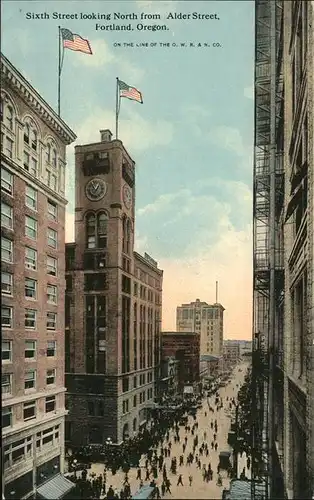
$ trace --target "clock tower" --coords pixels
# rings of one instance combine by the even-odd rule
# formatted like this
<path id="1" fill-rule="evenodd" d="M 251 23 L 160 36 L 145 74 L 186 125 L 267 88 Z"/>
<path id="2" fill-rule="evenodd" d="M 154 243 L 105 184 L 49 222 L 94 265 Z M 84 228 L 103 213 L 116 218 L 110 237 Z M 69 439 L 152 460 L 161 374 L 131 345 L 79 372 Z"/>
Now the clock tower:
<path id="1" fill-rule="evenodd" d="M 124 374 L 133 370 L 133 362 L 131 330 L 131 295 L 133 266 L 135 179 L 135 164 L 120 140 L 112 140 L 112 134 L 108 129 L 101 132 L 100 142 L 75 147 L 75 175 L 76 197 L 75 220 L 75 265 L 73 295 L 74 310 L 72 316 L 72 350 L 71 361 L 73 373 L 67 373 L 67 385 L 72 387 L 75 393 L 85 394 L 86 398 L 99 393 L 99 405 L 105 404 L 108 411 L 108 422 L 103 422 L 101 431 L 110 436 L 114 441 L 118 440 L 119 428 L 112 428 L 112 422 L 117 421 L 120 405 L 119 396 L 125 389 Z M 102 442 L 101 436 L 95 431 L 95 442 Z M 98 404 L 93 400 L 92 404 Z"/>

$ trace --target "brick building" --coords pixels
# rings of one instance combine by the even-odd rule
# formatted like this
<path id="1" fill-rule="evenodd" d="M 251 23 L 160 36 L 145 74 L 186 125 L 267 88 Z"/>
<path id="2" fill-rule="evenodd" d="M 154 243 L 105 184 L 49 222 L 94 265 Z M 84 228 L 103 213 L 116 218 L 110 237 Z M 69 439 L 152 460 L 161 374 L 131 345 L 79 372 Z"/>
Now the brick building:
<path id="1" fill-rule="evenodd" d="M 95 443 L 104 443 L 108 438 L 119 445 L 126 437 L 136 434 L 149 417 L 155 394 L 155 386 L 160 374 L 160 330 L 162 295 L 162 272 L 155 261 L 147 253 L 143 256 L 134 251 L 135 197 L 135 164 L 120 140 L 111 140 L 111 131 L 101 131 L 101 142 L 75 147 L 76 197 L 75 243 L 66 245 L 66 306 L 65 311 L 66 333 L 66 385 L 68 390 L 66 403 L 69 413 L 66 422 L 66 442 L 69 447 Z"/>
<path id="2" fill-rule="evenodd" d="M 62 474 L 64 465 L 64 422 L 65 412 L 64 395 L 66 390 L 64 384 L 64 305 L 65 283 L 64 279 L 65 221 L 65 184 L 66 146 L 75 141 L 75 135 L 9 61 L 1 54 L 1 249 L 2 269 L 1 273 L 2 363 L 2 463 L 3 470 L 2 493 L 7 498 L 25 498 L 40 490 L 40 486 L 54 476 L 53 481 L 68 483 Z"/>
<path id="3" fill-rule="evenodd" d="M 226 340 L 224 343 L 223 347 L 223 351 L 224 365 L 225 369 L 228 370 L 235 366 L 239 361 L 240 357 L 240 346 L 238 342 L 230 340 Z"/>
<path id="4" fill-rule="evenodd" d="M 182 332 L 170 331 L 168 332 L 162 332 L 161 341 L 161 346 L 162 358 L 165 358 L 169 356 L 173 356 L 179 361 L 178 374 L 178 382 L 179 390 L 182 390 L 184 385 L 193 384 L 198 383 L 200 378 L 200 339 L 199 335 L 193 332 Z"/>

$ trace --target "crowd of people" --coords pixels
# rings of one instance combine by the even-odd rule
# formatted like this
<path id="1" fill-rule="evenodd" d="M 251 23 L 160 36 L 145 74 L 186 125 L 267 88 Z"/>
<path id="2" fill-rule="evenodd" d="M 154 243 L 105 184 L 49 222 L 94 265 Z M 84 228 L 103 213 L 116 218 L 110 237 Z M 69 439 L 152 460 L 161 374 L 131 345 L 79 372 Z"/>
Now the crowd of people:
<path id="1" fill-rule="evenodd" d="M 186 472 L 191 465 L 195 464 L 204 482 L 216 481 L 217 486 L 223 486 L 222 469 L 225 469 L 225 474 L 230 478 L 234 477 L 234 472 L 230 462 L 223 465 L 219 463 L 217 470 L 213 470 L 210 458 L 219 453 L 218 437 L 220 432 L 219 421 L 220 412 L 225 408 L 231 408 L 237 404 L 234 397 L 222 399 L 217 391 L 214 400 L 214 406 L 211 406 L 209 397 L 207 397 L 207 407 L 204 415 L 207 420 L 207 427 L 200 432 L 198 419 L 195 413 L 189 421 L 187 415 L 178 415 L 173 418 L 172 422 L 168 421 L 168 428 L 158 425 L 153 429 L 145 431 L 136 447 L 134 442 L 130 443 L 123 451 L 119 450 L 111 467 L 113 476 L 120 466 L 124 472 L 124 480 L 119 491 L 107 482 L 107 470 L 105 465 L 103 474 L 96 477 L 88 478 L 86 469 L 82 472 L 81 476 L 74 478 L 81 492 L 83 498 L 129 499 L 146 484 L 150 485 L 153 489 L 153 496 L 158 499 L 172 494 L 171 488 L 175 480 L 177 487 L 193 487 L 193 481 L 197 480 L 194 472 Z M 136 479 L 138 482 L 137 491 L 134 487 L 132 492 L 128 474 L 130 467 L 130 454 L 142 454 L 146 448 L 146 453 L 141 467 L 138 463 Z M 241 478 L 245 478 L 245 467 L 241 474 Z M 178 445 L 181 445 L 181 453 L 178 455 Z M 248 461 L 247 468 L 251 467 Z"/>

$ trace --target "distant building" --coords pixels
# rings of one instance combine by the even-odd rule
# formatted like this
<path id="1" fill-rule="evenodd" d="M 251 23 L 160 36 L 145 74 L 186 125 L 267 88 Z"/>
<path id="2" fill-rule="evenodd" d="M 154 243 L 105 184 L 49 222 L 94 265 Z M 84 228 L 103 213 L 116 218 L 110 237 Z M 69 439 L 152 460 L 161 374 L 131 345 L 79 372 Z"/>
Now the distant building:
<path id="1" fill-rule="evenodd" d="M 168 356 L 162 359 L 161 366 L 161 371 L 160 394 L 166 394 L 170 396 L 178 394 L 179 382 L 179 367 L 180 361 L 173 356 Z"/>
<path id="2" fill-rule="evenodd" d="M 120 140 L 111 140 L 111 131 L 103 130 L 99 142 L 75 147 L 76 201 L 75 242 L 66 245 L 66 340 L 65 344 L 66 364 L 67 405 L 69 412 L 66 421 L 66 443 L 69 447 L 105 443 L 108 438 L 118 445 L 128 437 L 134 436 L 147 422 L 154 401 L 156 385 L 160 378 L 160 332 L 163 272 L 158 267 L 158 263 L 147 254 L 143 256 L 134 251 L 135 197 L 135 164 Z"/>
<path id="3" fill-rule="evenodd" d="M 201 355 L 200 358 L 200 369 L 203 374 L 204 377 L 208 376 L 211 377 L 215 377 L 219 376 L 220 372 L 220 357 L 211 355 Z"/>
<path id="4" fill-rule="evenodd" d="M 162 358 L 169 356 L 174 356 L 179 362 L 179 390 L 183 389 L 184 385 L 194 385 L 199 382 L 200 356 L 200 342 L 199 335 L 192 332 L 177 332 L 172 331 L 168 332 L 162 332 L 161 340 L 162 352 Z"/>
<path id="5" fill-rule="evenodd" d="M 230 340 L 226 340 L 224 343 L 223 347 L 223 351 L 224 365 L 227 370 L 231 368 L 237 364 L 240 358 L 240 346 L 238 342 Z"/>
<path id="6" fill-rule="evenodd" d="M 1 242 L 2 398 L 2 495 L 6 498 L 25 498 L 41 492 L 42 483 L 48 484 L 52 495 L 57 495 L 58 485 L 68 490 L 74 485 L 61 475 L 64 470 L 64 424 L 65 416 L 64 349 L 64 295 L 65 291 L 64 266 L 65 234 L 65 189 L 66 147 L 76 139 L 75 134 L 10 62 L 1 54 Z"/>
<path id="7" fill-rule="evenodd" d="M 200 355 L 209 354 L 218 356 L 222 356 L 223 352 L 223 337 L 224 333 L 223 328 L 223 323 L 224 307 L 218 303 L 211 305 L 205 302 L 201 302 L 199 298 L 195 301 L 188 304 L 183 304 L 177 307 L 176 320 L 176 327 L 178 332 L 194 332 L 200 335 Z"/>

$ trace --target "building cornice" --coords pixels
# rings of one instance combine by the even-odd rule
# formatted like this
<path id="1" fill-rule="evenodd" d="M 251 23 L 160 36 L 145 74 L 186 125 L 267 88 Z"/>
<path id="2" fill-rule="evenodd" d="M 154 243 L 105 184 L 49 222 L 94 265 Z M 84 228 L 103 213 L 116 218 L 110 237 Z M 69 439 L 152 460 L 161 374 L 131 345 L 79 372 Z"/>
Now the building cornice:
<path id="1" fill-rule="evenodd" d="M 137 260 L 143 264 L 144 264 L 152 270 L 158 274 L 161 275 L 163 274 L 163 270 L 159 269 L 159 268 L 154 266 L 147 260 L 141 255 L 138 252 L 134 251 L 133 250 L 133 255 L 135 260 Z"/>
<path id="2" fill-rule="evenodd" d="M 1 69 L 2 89 L 5 83 L 25 101 L 35 112 L 49 128 L 53 130 L 58 137 L 67 145 L 71 144 L 77 138 L 75 134 L 66 124 L 45 101 L 40 95 L 2 53 L 1 56 Z"/>

